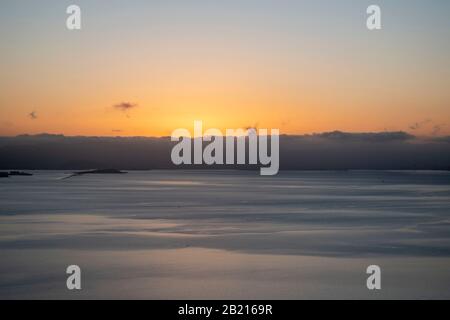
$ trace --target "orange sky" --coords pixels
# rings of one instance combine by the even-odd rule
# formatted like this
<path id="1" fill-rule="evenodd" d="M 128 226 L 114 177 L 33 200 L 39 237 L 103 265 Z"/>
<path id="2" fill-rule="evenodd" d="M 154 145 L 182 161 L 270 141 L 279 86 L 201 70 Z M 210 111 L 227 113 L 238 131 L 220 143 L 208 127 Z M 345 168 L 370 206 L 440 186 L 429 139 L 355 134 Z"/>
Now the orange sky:
<path id="1" fill-rule="evenodd" d="M 203 120 L 205 128 L 236 128 L 257 125 L 261 128 L 279 128 L 281 133 L 292 134 L 337 130 L 350 131 L 367 131 L 402 130 L 421 135 L 450 134 L 450 71 L 448 43 L 442 43 L 437 35 L 447 32 L 431 22 L 412 34 L 414 17 L 400 19 L 388 29 L 372 33 L 365 29 L 353 7 L 339 13 L 347 16 L 346 20 L 327 20 L 329 25 L 322 26 L 299 9 L 297 15 L 282 11 L 273 13 L 263 6 L 256 13 L 235 3 L 217 8 L 212 5 L 201 10 L 177 11 L 177 6 L 169 7 L 149 8 L 147 17 L 136 3 L 125 11 L 118 7 L 102 13 L 102 6 L 82 3 L 81 8 L 97 18 L 84 23 L 82 31 L 67 31 L 57 10 L 36 9 L 35 14 L 26 24 L 20 24 L 33 8 L 11 7 L 16 19 L 1 16 L 2 52 L 0 82 L 0 135 L 34 134 L 43 132 L 70 135 L 135 135 L 154 136 L 169 135 L 174 129 L 182 127 L 192 129 L 194 120 Z M 137 106 L 124 112 L 113 106 L 123 102 L 133 103 Z M 319 15 L 318 8 L 311 5 L 308 9 Z M 393 6 L 385 9 L 401 12 L 401 8 Z M 128 24 L 113 23 L 124 20 L 132 22 Z M 28 116 L 33 111 L 36 118 Z"/>

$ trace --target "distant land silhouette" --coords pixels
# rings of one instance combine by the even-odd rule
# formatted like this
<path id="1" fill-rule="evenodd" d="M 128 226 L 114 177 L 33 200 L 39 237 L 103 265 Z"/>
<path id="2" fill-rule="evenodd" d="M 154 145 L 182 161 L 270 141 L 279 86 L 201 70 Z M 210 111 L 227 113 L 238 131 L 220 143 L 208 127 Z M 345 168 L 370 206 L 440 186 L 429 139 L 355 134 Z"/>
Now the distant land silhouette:
<path id="1" fill-rule="evenodd" d="M 421 138 L 403 132 L 360 133 L 335 132 L 306 135 L 280 135 L 280 170 L 341 170 L 360 169 L 383 170 L 450 170 L 450 137 Z M 170 156 L 172 147 L 176 144 L 167 137 L 86 137 L 80 136 L 72 137 L 60 135 L 41 134 L 39 135 L 22 135 L 14 137 L 0 137 L 0 170 L 18 169 L 31 170 L 83 170 L 97 168 L 115 168 L 123 170 L 173 169 L 178 168 L 190 169 L 215 168 L 256 169 L 256 166 L 208 166 L 204 165 L 176 166 L 172 164 Z"/>
<path id="2" fill-rule="evenodd" d="M 75 172 L 70 175 L 63 178 L 63 179 L 67 179 L 76 176 L 78 176 L 90 174 L 125 174 L 126 172 L 116 169 L 93 169 L 95 170 L 81 171 Z"/>

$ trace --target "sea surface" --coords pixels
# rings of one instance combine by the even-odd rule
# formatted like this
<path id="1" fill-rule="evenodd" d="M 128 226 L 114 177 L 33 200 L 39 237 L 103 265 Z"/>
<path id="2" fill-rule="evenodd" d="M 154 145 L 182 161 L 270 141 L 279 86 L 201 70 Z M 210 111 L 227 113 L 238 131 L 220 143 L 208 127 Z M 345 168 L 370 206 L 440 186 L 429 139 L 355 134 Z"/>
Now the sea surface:
<path id="1" fill-rule="evenodd" d="M 0 179 L 0 299 L 112 299 L 318 299 L 450 299 L 450 172 L 416 171 L 327 171 L 319 172 L 285 171 L 274 177 L 261 177 L 257 171 L 168 171 L 134 171 L 121 175 L 86 175 L 63 179 L 70 174 L 62 171 L 34 171 L 33 177 L 17 176 Z M 66 267 L 74 264 L 80 266 L 82 273 L 82 291 L 69 291 L 66 287 Z M 366 267 L 377 264 L 381 269 L 381 290 L 368 290 L 366 286 Z"/>

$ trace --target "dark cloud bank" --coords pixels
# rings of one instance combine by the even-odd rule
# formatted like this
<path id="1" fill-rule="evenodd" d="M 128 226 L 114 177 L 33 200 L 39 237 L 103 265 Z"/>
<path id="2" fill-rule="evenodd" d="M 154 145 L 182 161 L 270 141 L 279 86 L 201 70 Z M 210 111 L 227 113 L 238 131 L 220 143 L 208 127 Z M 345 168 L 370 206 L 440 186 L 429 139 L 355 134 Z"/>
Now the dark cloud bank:
<path id="1" fill-rule="evenodd" d="M 418 138 L 403 132 L 363 133 L 335 132 L 295 136 L 281 135 L 280 140 L 280 170 L 303 170 L 394 169 L 413 169 L 450 170 L 450 137 L 431 138 L 427 139 Z M 159 169 L 175 168 L 170 159 L 171 148 L 174 144 L 169 137 L 154 138 L 148 137 L 66 137 L 62 135 L 40 134 L 42 135 L 23 135 L 15 137 L 0 137 L 0 169 L 63 169 L 116 168 L 132 170 Z M 250 169 L 250 167 L 240 166 L 235 168 Z M 199 166 L 188 166 L 187 168 L 199 168 Z"/>

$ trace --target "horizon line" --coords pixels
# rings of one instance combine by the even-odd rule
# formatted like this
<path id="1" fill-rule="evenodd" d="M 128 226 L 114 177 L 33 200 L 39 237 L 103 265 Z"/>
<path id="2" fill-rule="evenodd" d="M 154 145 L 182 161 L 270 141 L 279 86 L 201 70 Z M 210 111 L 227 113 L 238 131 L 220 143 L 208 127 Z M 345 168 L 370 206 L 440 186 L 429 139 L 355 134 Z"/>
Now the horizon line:
<path id="1" fill-rule="evenodd" d="M 416 135 L 406 131 L 401 130 L 387 131 L 348 131 L 335 130 L 331 131 L 313 132 L 299 134 L 281 133 L 277 136 L 304 137 L 312 137 L 317 136 L 326 137 L 326 135 L 340 135 L 338 134 L 347 135 L 373 135 L 394 134 L 401 135 L 405 138 L 415 139 L 419 138 L 424 139 L 437 139 L 450 137 L 450 135 Z M 80 134 L 76 135 L 68 135 L 61 133 L 53 133 L 43 132 L 41 133 L 26 133 L 14 135 L 0 135 L 0 138 L 9 138 L 32 137 L 53 137 L 76 138 L 171 138 L 171 135 L 152 136 L 150 135 L 83 135 Z M 194 137 L 190 136 L 185 137 L 192 138 L 220 136 L 218 135 L 203 135 Z M 232 136 L 235 137 L 247 137 L 249 134 L 241 136 Z M 219 137 L 229 137 L 224 134 Z"/>

